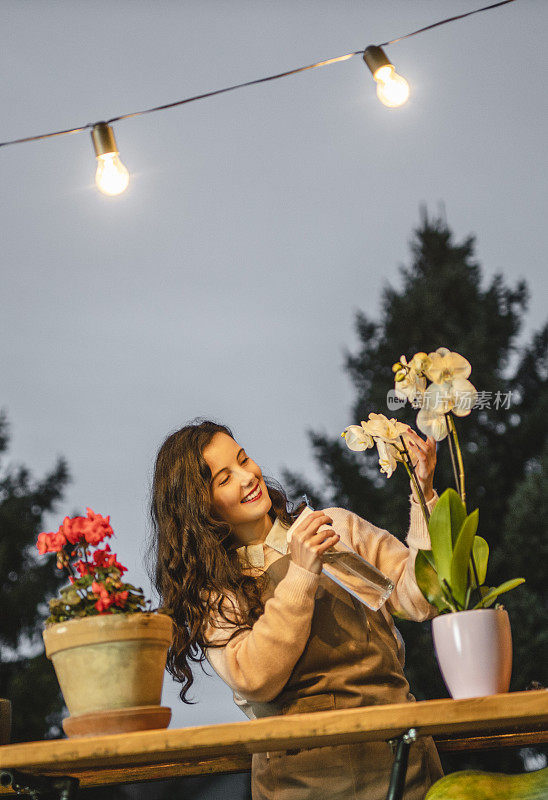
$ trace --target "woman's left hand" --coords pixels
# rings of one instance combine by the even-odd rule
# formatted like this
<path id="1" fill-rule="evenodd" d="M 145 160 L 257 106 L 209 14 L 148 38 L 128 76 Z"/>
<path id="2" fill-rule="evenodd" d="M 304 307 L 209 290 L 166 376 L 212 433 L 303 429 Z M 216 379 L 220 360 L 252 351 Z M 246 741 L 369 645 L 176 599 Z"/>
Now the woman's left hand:
<path id="1" fill-rule="evenodd" d="M 420 437 L 416 432 L 409 428 L 408 435 L 409 435 L 408 444 L 409 452 L 414 466 L 417 479 L 427 502 L 433 497 L 433 479 L 436 463 L 436 444 L 433 438 L 429 437 L 425 440 Z"/>

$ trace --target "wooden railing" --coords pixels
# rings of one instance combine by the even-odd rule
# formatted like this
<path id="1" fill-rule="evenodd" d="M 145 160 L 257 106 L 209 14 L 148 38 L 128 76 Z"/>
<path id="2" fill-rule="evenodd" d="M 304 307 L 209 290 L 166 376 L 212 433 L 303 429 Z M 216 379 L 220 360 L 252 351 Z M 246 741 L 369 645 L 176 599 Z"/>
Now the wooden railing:
<path id="1" fill-rule="evenodd" d="M 245 771 L 250 769 L 251 753 L 355 742 L 394 739 L 413 727 L 419 736 L 433 735 L 441 751 L 527 745 L 548 741 L 548 690 L 504 694 L 464 700 L 439 700 L 272 717 L 235 723 L 178 729 L 157 730 L 97 737 L 87 737 L 0 746 L 0 769 L 14 769 L 39 775 L 66 775 L 78 778 L 82 787 L 164 779 L 195 774 Z M 10 789 L 0 789 L 0 794 L 11 793 Z"/>

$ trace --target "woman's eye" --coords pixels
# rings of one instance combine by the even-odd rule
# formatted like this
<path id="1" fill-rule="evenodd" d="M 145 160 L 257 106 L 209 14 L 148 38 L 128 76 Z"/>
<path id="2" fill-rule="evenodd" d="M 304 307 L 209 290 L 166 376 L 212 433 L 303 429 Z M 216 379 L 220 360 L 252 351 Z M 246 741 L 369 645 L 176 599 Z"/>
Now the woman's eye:
<path id="1" fill-rule="evenodd" d="M 223 479 L 219 481 L 219 484 L 220 486 L 225 484 L 228 482 L 229 478 L 228 474 L 227 476 L 223 478 Z"/>
<path id="2" fill-rule="evenodd" d="M 241 461 L 241 463 L 242 465 L 249 461 L 249 457 L 245 456 L 244 456 Z"/>

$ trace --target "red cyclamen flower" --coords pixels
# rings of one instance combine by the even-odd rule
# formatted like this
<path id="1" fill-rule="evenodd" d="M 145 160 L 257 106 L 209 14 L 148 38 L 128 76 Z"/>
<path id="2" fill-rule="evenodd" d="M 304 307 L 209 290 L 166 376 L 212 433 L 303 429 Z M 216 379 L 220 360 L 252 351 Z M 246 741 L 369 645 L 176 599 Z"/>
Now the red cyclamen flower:
<path id="1" fill-rule="evenodd" d="M 69 543 L 74 544 L 80 543 L 84 538 L 84 526 L 87 521 L 85 517 L 79 517 L 69 518 L 68 516 L 64 518 L 64 520 L 58 531 L 63 533 Z"/>
<path id="2" fill-rule="evenodd" d="M 43 532 L 39 534 L 36 545 L 40 554 L 44 554 L 48 552 L 59 552 L 63 548 L 67 541 L 64 535 L 58 531 L 59 532 Z"/>
<path id="3" fill-rule="evenodd" d="M 114 602 L 118 607 L 123 608 L 126 603 L 129 591 L 125 590 L 120 592 L 116 592 L 113 596 Z"/>
<path id="4" fill-rule="evenodd" d="M 86 562 L 81 560 L 77 560 L 79 561 L 74 562 L 74 567 L 78 572 L 81 577 L 87 574 L 91 574 L 93 571 L 93 566 Z"/>
<path id="5" fill-rule="evenodd" d="M 106 537 L 111 537 L 113 534 L 113 530 L 110 524 L 110 516 L 103 518 L 100 514 L 96 514 L 91 508 L 86 508 L 87 516 L 88 524 L 87 524 L 85 537 L 87 542 L 93 545 L 97 545 Z"/>
<path id="6" fill-rule="evenodd" d="M 106 613 L 111 605 L 115 603 L 114 597 L 110 595 L 104 584 L 93 581 L 91 588 L 94 595 L 99 597 L 94 607 L 101 613 Z"/>
<path id="7" fill-rule="evenodd" d="M 127 568 L 117 561 L 117 556 L 115 553 L 111 553 L 108 543 L 104 548 L 96 550 L 93 554 L 93 562 L 96 567 L 101 568 L 108 568 L 113 567 L 120 571 L 122 574 L 127 571 Z"/>

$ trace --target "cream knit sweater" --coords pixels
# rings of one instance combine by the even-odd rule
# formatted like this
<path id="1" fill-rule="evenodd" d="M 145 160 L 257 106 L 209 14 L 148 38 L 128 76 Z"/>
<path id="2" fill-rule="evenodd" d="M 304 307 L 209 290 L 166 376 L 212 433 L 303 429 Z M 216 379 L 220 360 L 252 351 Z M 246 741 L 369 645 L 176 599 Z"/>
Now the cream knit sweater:
<path id="1" fill-rule="evenodd" d="M 281 692 L 307 643 L 320 576 L 301 567 L 291 561 L 285 576 L 278 584 L 272 597 L 266 601 L 263 613 L 250 630 L 243 630 L 224 646 L 208 648 L 206 652 L 207 659 L 218 674 L 233 690 L 235 702 L 249 715 L 246 701 L 265 703 L 271 701 Z M 430 539 L 419 504 L 411 498 L 410 524 L 407 537 L 408 547 L 386 531 L 378 528 L 349 511 L 339 508 L 328 508 L 324 512 L 333 519 L 333 527 L 343 542 L 380 570 L 394 582 L 395 588 L 386 604 L 388 610 L 413 620 L 422 621 L 435 615 L 436 611 L 425 599 L 417 586 L 414 574 L 414 565 L 417 549 L 430 549 Z M 219 619 L 211 620 L 206 636 L 209 642 L 225 642 L 236 626 Z M 264 543 L 265 570 L 282 555 Z M 227 597 L 223 607 L 230 618 L 235 603 L 234 598 Z M 435 494 L 427 505 L 432 510 L 438 498 Z M 251 574 L 260 574 L 260 569 L 250 568 Z"/>

